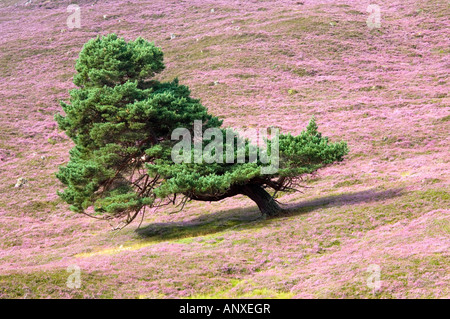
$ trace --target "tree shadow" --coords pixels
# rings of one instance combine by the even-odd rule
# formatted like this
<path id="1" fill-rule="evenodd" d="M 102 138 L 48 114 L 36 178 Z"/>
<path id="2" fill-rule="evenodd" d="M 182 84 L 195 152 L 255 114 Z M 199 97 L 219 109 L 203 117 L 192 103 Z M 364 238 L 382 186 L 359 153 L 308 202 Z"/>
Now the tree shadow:
<path id="1" fill-rule="evenodd" d="M 324 197 L 293 204 L 286 204 L 281 206 L 287 211 L 285 212 L 295 215 L 309 212 L 320 206 L 332 206 L 332 207 L 357 204 L 363 202 L 374 202 L 395 197 L 402 196 L 403 188 L 396 188 L 382 191 L 377 191 L 373 189 L 351 193 L 349 193 L 334 195 Z"/>
<path id="2" fill-rule="evenodd" d="M 403 188 L 398 188 L 382 191 L 377 191 L 373 189 L 358 192 L 335 195 L 300 202 L 292 204 L 283 204 L 283 213 L 278 216 L 265 219 L 262 217 L 256 206 L 223 210 L 210 214 L 206 214 L 187 221 L 160 223 L 154 223 L 136 230 L 137 235 L 143 239 L 160 241 L 165 240 L 171 240 L 209 235 L 234 228 L 245 229 L 264 226 L 272 220 L 285 217 L 306 214 L 315 210 L 320 207 L 336 207 L 346 205 L 352 205 L 364 202 L 374 202 L 391 198 L 402 196 Z"/>

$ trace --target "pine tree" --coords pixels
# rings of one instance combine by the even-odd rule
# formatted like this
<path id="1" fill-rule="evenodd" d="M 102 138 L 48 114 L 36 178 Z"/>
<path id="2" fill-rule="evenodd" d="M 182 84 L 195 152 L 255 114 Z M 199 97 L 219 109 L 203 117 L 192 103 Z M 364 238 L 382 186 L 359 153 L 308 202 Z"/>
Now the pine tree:
<path id="1" fill-rule="evenodd" d="M 277 143 L 279 155 L 276 160 L 277 169 L 270 173 L 263 172 L 264 163 L 259 159 L 239 162 L 238 158 L 249 158 L 252 151 L 264 152 L 234 132 L 231 162 L 215 148 L 209 153 L 217 160 L 205 162 L 204 153 L 198 153 L 195 128 L 195 121 L 201 122 L 201 135 L 211 129 L 223 133 L 223 139 L 216 137 L 223 150 L 230 146 L 225 137 L 230 130 L 222 127 L 222 121 L 209 114 L 199 100 L 191 97 L 189 89 L 176 79 L 171 82 L 158 82 L 153 77 L 165 69 L 161 48 L 141 38 L 127 42 L 113 34 L 89 40 L 83 47 L 75 66 L 76 72 L 73 82 L 78 87 L 70 91 L 70 103 L 61 102 L 64 115 L 58 114 L 54 117 L 59 126 L 74 142 L 75 146 L 70 152 L 70 161 L 59 169 L 57 177 L 67 188 L 58 194 L 74 211 L 105 219 L 119 218 L 128 224 L 140 213 L 144 213 L 146 208 L 155 208 L 188 200 L 215 201 L 241 194 L 245 195 L 255 201 L 262 213 L 270 216 L 277 215 L 281 210 L 274 196 L 269 194 L 268 189 L 278 192 L 292 190 L 300 178 L 334 162 L 342 161 L 348 150 L 345 142 L 331 143 L 319 133 L 314 117 L 301 135 L 280 134 Z M 177 129 L 184 129 L 192 143 L 184 162 L 174 161 L 174 149 L 179 141 L 172 140 L 172 133 Z M 266 153 L 269 157 L 274 142 L 268 139 Z M 245 144 L 243 153 L 239 151 L 237 145 L 244 140 Z M 207 141 L 200 141 L 201 150 L 208 146 Z"/>

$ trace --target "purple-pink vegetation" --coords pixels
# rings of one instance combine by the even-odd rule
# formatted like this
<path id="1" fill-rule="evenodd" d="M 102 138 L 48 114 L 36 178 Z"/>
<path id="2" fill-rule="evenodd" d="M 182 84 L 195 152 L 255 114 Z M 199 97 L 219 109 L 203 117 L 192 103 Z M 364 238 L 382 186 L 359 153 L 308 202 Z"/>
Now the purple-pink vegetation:
<path id="1" fill-rule="evenodd" d="M 449 141 L 448 78 L 449 62 L 449 6 L 441 1 L 379 1 L 382 28 L 371 30 L 367 27 L 367 1 L 271 1 L 261 2 L 199 1 L 157 1 L 145 2 L 116 0 L 107 2 L 78 1 L 81 8 L 81 29 L 68 30 L 66 1 L 35 1 L 26 6 L 19 0 L 0 5 L 0 180 L 0 297 L 23 297 L 13 287 L 29 287 L 28 297 L 74 297 L 77 293 L 87 297 L 253 297 L 350 297 L 412 298 L 449 296 Z M 291 213 L 281 218 L 263 221 L 250 200 L 238 197 L 215 203 L 189 203 L 183 212 L 172 215 L 170 209 L 146 216 L 143 222 L 144 235 L 134 232 L 133 225 L 119 233 L 111 232 L 111 225 L 72 213 L 55 195 L 62 186 L 54 176 L 58 166 L 66 162 L 72 144 L 57 128 L 52 115 L 60 111 L 59 100 L 67 100 L 77 54 L 88 39 L 112 31 L 130 40 L 141 36 L 161 46 L 165 54 L 166 69 L 158 78 L 169 81 L 177 75 L 212 113 L 223 118 L 225 125 L 238 128 L 278 126 L 283 132 L 300 133 L 312 115 L 316 115 L 320 130 L 333 140 L 348 140 L 351 151 L 345 162 L 324 169 L 305 181 L 305 194 L 284 194 L 279 200 L 291 206 Z M 75 263 L 81 268 L 84 285 L 77 291 L 50 283 L 47 289 L 34 290 L 26 276 L 46 272 L 56 276 Z M 374 292 L 367 286 L 368 268 L 372 263 L 381 266 L 381 290 Z M 21 187 L 13 187 L 20 176 L 29 181 Z"/>

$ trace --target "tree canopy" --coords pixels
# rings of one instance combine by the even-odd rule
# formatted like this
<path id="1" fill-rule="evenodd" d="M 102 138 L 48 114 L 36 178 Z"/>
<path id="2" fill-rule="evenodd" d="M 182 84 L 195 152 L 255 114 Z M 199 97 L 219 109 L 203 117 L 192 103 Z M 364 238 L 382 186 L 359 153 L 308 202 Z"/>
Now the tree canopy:
<path id="1" fill-rule="evenodd" d="M 59 126 L 76 144 L 70 152 L 70 162 L 58 169 L 57 178 L 67 187 L 58 195 L 70 205 L 72 210 L 102 219 L 120 219 L 128 224 L 147 209 L 178 203 L 184 204 L 187 200 L 216 201 L 240 194 L 246 195 L 255 201 L 262 213 L 266 215 L 276 215 L 281 210 L 274 196 L 266 191 L 270 189 L 276 192 L 293 190 L 302 176 L 313 173 L 320 168 L 341 160 L 349 152 L 346 142 L 332 143 L 320 133 L 313 117 L 305 130 L 295 137 L 290 134 L 277 134 L 277 139 L 267 139 L 264 150 L 230 129 L 222 127 L 222 121 L 208 112 L 198 99 L 192 98 L 188 87 L 181 85 L 177 79 L 170 82 L 159 82 L 153 78 L 165 68 L 161 49 L 141 38 L 128 42 L 114 34 L 89 40 L 81 51 L 75 67 L 76 71 L 73 81 L 77 88 L 71 90 L 69 103 L 61 102 L 64 113 L 54 116 Z M 182 153 L 178 146 L 181 135 L 189 141 L 189 149 L 184 149 L 184 161 L 173 160 Z M 271 158 L 272 162 L 268 164 L 260 157 L 251 159 L 254 150 Z M 213 131 L 215 147 L 211 148 L 211 139 L 198 140 L 197 136 L 204 136 Z M 174 137 L 176 131 L 184 133 Z M 232 139 L 225 138 L 231 132 Z"/>

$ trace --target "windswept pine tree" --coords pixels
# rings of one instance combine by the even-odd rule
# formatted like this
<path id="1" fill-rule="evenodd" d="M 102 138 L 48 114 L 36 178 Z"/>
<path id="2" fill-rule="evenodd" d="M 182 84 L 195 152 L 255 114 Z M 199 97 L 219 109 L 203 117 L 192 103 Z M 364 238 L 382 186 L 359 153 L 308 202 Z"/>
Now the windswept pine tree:
<path id="1" fill-rule="evenodd" d="M 277 134 L 276 146 L 277 154 L 273 153 L 274 140 L 267 140 L 266 155 L 272 157 L 272 162 L 268 166 L 260 158 L 250 159 L 255 149 L 262 154 L 263 150 L 233 132 L 232 146 L 226 136 L 231 131 L 222 127 L 222 121 L 210 114 L 200 101 L 191 97 L 188 87 L 179 84 L 177 79 L 171 82 L 158 82 L 153 77 L 164 70 L 163 54 L 160 48 L 141 38 L 127 42 L 113 34 L 89 40 L 84 46 L 75 67 L 77 72 L 73 81 L 77 88 L 70 91 L 70 103 L 61 103 L 65 114 L 54 116 L 60 127 L 76 144 L 70 152 L 70 160 L 67 165 L 60 167 L 57 177 L 67 188 L 59 194 L 64 201 L 70 204 L 72 210 L 98 218 L 109 219 L 118 218 L 128 224 L 147 208 L 154 208 L 189 200 L 215 201 L 241 194 L 252 199 L 264 215 L 273 216 L 278 214 L 281 210 L 274 196 L 277 192 L 294 190 L 300 178 L 334 162 L 342 161 L 348 150 L 346 142 L 331 143 L 319 133 L 314 117 L 301 135 Z M 215 161 L 205 160 L 205 153 L 198 153 L 195 127 L 195 123 L 201 123 L 201 135 L 211 129 L 223 133 L 222 137 L 215 134 L 215 147 L 210 153 Z M 188 142 L 189 150 L 177 148 L 179 140 L 173 140 L 173 133 L 181 129 Z M 207 148 L 209 141 L 200 141 L 201 150 Z M 183 161 L 173 160 L 181 155 L 184 150 Z M 238 149 L 241 141 L 245 141 L 244 148 Z"/>

